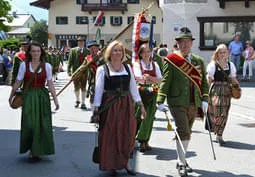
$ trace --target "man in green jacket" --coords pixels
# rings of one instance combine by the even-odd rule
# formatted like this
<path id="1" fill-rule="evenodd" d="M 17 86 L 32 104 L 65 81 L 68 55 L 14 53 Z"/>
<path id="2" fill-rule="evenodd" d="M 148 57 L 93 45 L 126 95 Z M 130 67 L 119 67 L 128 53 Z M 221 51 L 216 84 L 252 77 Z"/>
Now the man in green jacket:
<path id="1" fill-rule="evenodd" d="M 76 40 L 78 41 L 78 46 L 71 49 L 69 54 L 67 70 L 69 76 L 72 76 L 78 68 L 82 65 L 84 61 L 86 56 L 89 54 L 89 50 L 86 48 L 84 46 L 85 43 L 84 38 L 80 37 Z M 86 109 L 85 101 L 86 93 L 87 74 L 87 72 L 78 74 L 82 74 L 80 78 L 79 76 L 79 79 L 73 80 L 74 86 L 74 90 L 76 98 L 76 102 L 75 107 L 78 108 L 80 103 L 81 103 L 81 110 L 82 109 Z M 80 101 L 80 90 L 81 92 L 81 102 Z"/>
<path id="2" fill-rule="evenodd" d="M 177 42 L 179 49 L 178 51 L 167 56 L 165 59 L 163 70 L 163 77 L 161 85 L 159 90 L 157 99 L 158 109 L 162 111 L 167 111 L 169 107 L 171 113 L 174 119 L 180 139 L 180 141 L 176 137 L 176 146 L 178 159 L 177 166 L 178 171 L 180 176 L 187 176 L 187 172 L 193 172 L 186 161 L 185 157 L 187 149 L 191 136 L 192 126 L 196 116 L 199 108 L 206 112 L 208 107 L 208 86 L 206 78 L 205 68 L 203 59 L 197 55 L 191 53 L 191 49 L 194 39 L 190 30 L 186 27 L 182 27 L 178 35 L 175 39 Z M 166 98 L 167 100 L 168 107 L 163 104 Z"/>
<path id="3" fill-rule="evenodd" d="M 16 79 L 16 78 L 18 74 L 19 67 L 22 62 L 25 61 L 25 53 L 27 50 L 28 46 L 28 42 L 25 41 L 21 42 L 20 47 L 19 53 L 18 51 L 14 56 L 13 61 L 13 67 L 11 76 L 10 85 L 13 85 L 15 83 Z"/>

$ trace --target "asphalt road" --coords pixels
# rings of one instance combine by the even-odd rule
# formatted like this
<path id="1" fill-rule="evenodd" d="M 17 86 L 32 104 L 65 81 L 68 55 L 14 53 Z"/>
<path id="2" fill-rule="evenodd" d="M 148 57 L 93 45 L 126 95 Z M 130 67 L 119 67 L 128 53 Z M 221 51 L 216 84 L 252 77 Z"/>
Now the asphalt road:
<path id="1" fill-rule="evenodd" d="M 59 112 L 53 113 L 53 122 L 56 154 L 46 157 L 39 163 L 32 164 L 27 161 L 27 154 L 19 155 L 19 146 L 20 110 L 14 110 L 9 107 L 7 102 L 10 91 L 10 86 L 0 86 L 0 140 L 1 144 L 0 149 L 0 177 L 101 177 L 109 175 L 98 170 L 98 165 L 92 162 L 92 153 L 95 143 L 96 129 L 94 124 L 88 123 L 92 112 L 74 108 L 74 101 L 73 86 L 71 85 L 59 96 L 60 108 Z M 213 177 L 230 177 L 234 176 L 241 177 L 250 177 L 255 176 L 255 99 L 255 90 L 254 83 L 242 83 L 243 94 L 241 99 L 237 100 L 232 100 L 232 105 L 228 122 L 224 134 L 224 138 L 227 143 L 224 147 L 220 147 L 215 141 L 215 136 L 212 134 L 214 148 L 216 155 L 216 160 L 213 159 L 209 136 L 208 132 L 204 130 L 204 122 L 200 120 L 196 120 L 193 128 L 192 139 L 189 146 L 187 160 L 194 171 L 190 176 Z M 138 177 L 171 177 L 178 176 L 175 168 L 176 160 L 175 142 L 172 140 L 175 132 L 166 130 L 167 123 L 163 113 L 157 111 L 150 143 L 153 148 L 152 151 L 143 153 L 135 151 L 134 157 L 130 160 L 132 165 L 136 169 Z M 65 73 L 60 73 L 59 79 L 55 85 L 58 91 L 69 79 Z M 119 176 L 127 176 L 125 170 L 117 172 Z M 89 107 L 88 100 L 86 105 Z"/>

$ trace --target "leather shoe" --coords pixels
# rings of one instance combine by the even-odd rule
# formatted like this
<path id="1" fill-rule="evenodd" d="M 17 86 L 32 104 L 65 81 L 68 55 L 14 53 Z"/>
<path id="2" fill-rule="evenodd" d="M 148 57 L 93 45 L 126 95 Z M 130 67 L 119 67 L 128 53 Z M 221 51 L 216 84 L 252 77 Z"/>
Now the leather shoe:
<path id="1" fill-rule="evenodd" d="M 127 170 L 128 175 L 135 176 L 136 176 L 136 172 L 131 169 L 125 168 L 126 172 Z"/>
<path id="2" fill-rule="evenodd" d="M 183 165 L 179 165 L 181 164 L 177 163 L 176 167 L 178 171 L 179 176 L 183 177 L 187 177 L 188 175 L 187 174 L 187 170 L 185 166 Z"/>
<path id="3" fill-rule="evenodd" d="M 81 104 L 81 109 L 87 110 L 85 109 L 87 109 L 85 104 Z"/>
<path id="4" fill-rule="evenodd" d="M 140 152 L 145 152 L 146 151 L 146 147 L 144 142 L 141 142 L 139 149 Z"/>
<path id="5" fill-rule="evenodd" d="M 76 101 L 75 109 L 76 108 L 78 108 L 80 103 L 80 101 Z"/>

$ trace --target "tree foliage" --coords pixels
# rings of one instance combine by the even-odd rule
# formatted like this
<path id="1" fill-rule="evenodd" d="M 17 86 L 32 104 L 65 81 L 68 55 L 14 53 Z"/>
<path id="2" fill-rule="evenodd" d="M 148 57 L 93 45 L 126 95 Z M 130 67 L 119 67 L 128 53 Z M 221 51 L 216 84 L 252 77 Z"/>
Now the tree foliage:
<path id="1" fill-rule="evenodd" d="M 2 48 L 11 49 L 15 49 L 19 47 L 21 41 L 19 40 L 21 39 L 14 38 L 10 38 L 6 40 L 0 40 L 0 47 Z"/>
<path id="2" fill-rule="evenodd" d="M 30 28 L 32 40 L 35 41 L 36 41 L 44 45 L 45 46 L 47 46 L 48 40 L 48 29 L 47 22 L 44 20 L 39 20 L 41 21 L 37 22 Z"/>
<path id="3" fill-rule="evenodd" d="M 5 21 L 7 21 L 8 23 L 12 22 L 13 19 L 11 15 L 10 15 L 7 13 L 11 10 L 11 6 L 8 1 L 4 0 L 0 0 L 0 9 L 1 7 L 0 12 L 0 30 L 2 30 L 6 32 L 8 32 L 10 29 L 11 28 L 3 23 Z"/>

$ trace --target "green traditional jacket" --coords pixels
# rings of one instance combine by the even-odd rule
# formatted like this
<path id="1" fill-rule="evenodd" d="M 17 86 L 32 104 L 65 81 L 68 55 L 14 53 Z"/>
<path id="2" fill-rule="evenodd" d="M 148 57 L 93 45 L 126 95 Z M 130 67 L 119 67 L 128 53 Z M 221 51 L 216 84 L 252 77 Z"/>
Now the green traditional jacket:
<path id="1" fill-rule="evenodd" d="M 78 52 L 79 47 L 75 47 L 76 48 L 72 48 L 70 51 L 70 52 L 68 60 L 67 72 L 69 73 L 73 73 L 80 67 L 80 63 L 79 50 Z M 84 55 L 84 59 L 85 61 L 85 57 L 88 55 L 89 55 L 89 50 L 87 48 L 83 48 Z"/>
<path id="2" fill-rule="evenodd" d="M 16 53 L 13 59 L 13 66 L 12 73 L 10 81 L 10 84 L 13 85 L 15 83 L 17 75 L 18 75 L 19 67 L 21 63 L 25 60 L 25 53 L 23 52 L 20 52 Z"/>
<path id="3" fill-rule="evenodd" d="M 163 71 L 163 63 L 161 58 L 158 54 L 154 53 L 153 54 L 153 59 L 156 63 L 157 61 L 158 66 L 159 64 L 160 70 L 162 73 Z"/>
<path id="4" fill-rule="evenodd" d="M 167 99 L 167 104 L 170 106 L 182 106 L 189 105 L 191 104 L 190 100 L 191 92 L 191 82 L 188 77 L 174 66 L 166 59 L 164 63 L 163 72 L 163 76 L 159 91 L 158 93 L 157 100 L 158 103 L 164 103 L 165 99 L 166 97 Z M 202 89 L 200 94 L 199 90 L 200 89 L 195 86 L 194 87 L 194 100 L 196 107 L 201 107 L 201 102 L 204 101 L 208 101 L 208 83 L 207 83 L 205 67 L 203 59 L 197 55 L 193 54 L 190 55 L 191 63 L 198 71 L 199 71 L 202 78 L 202 84 L 201 82 Z"/>

